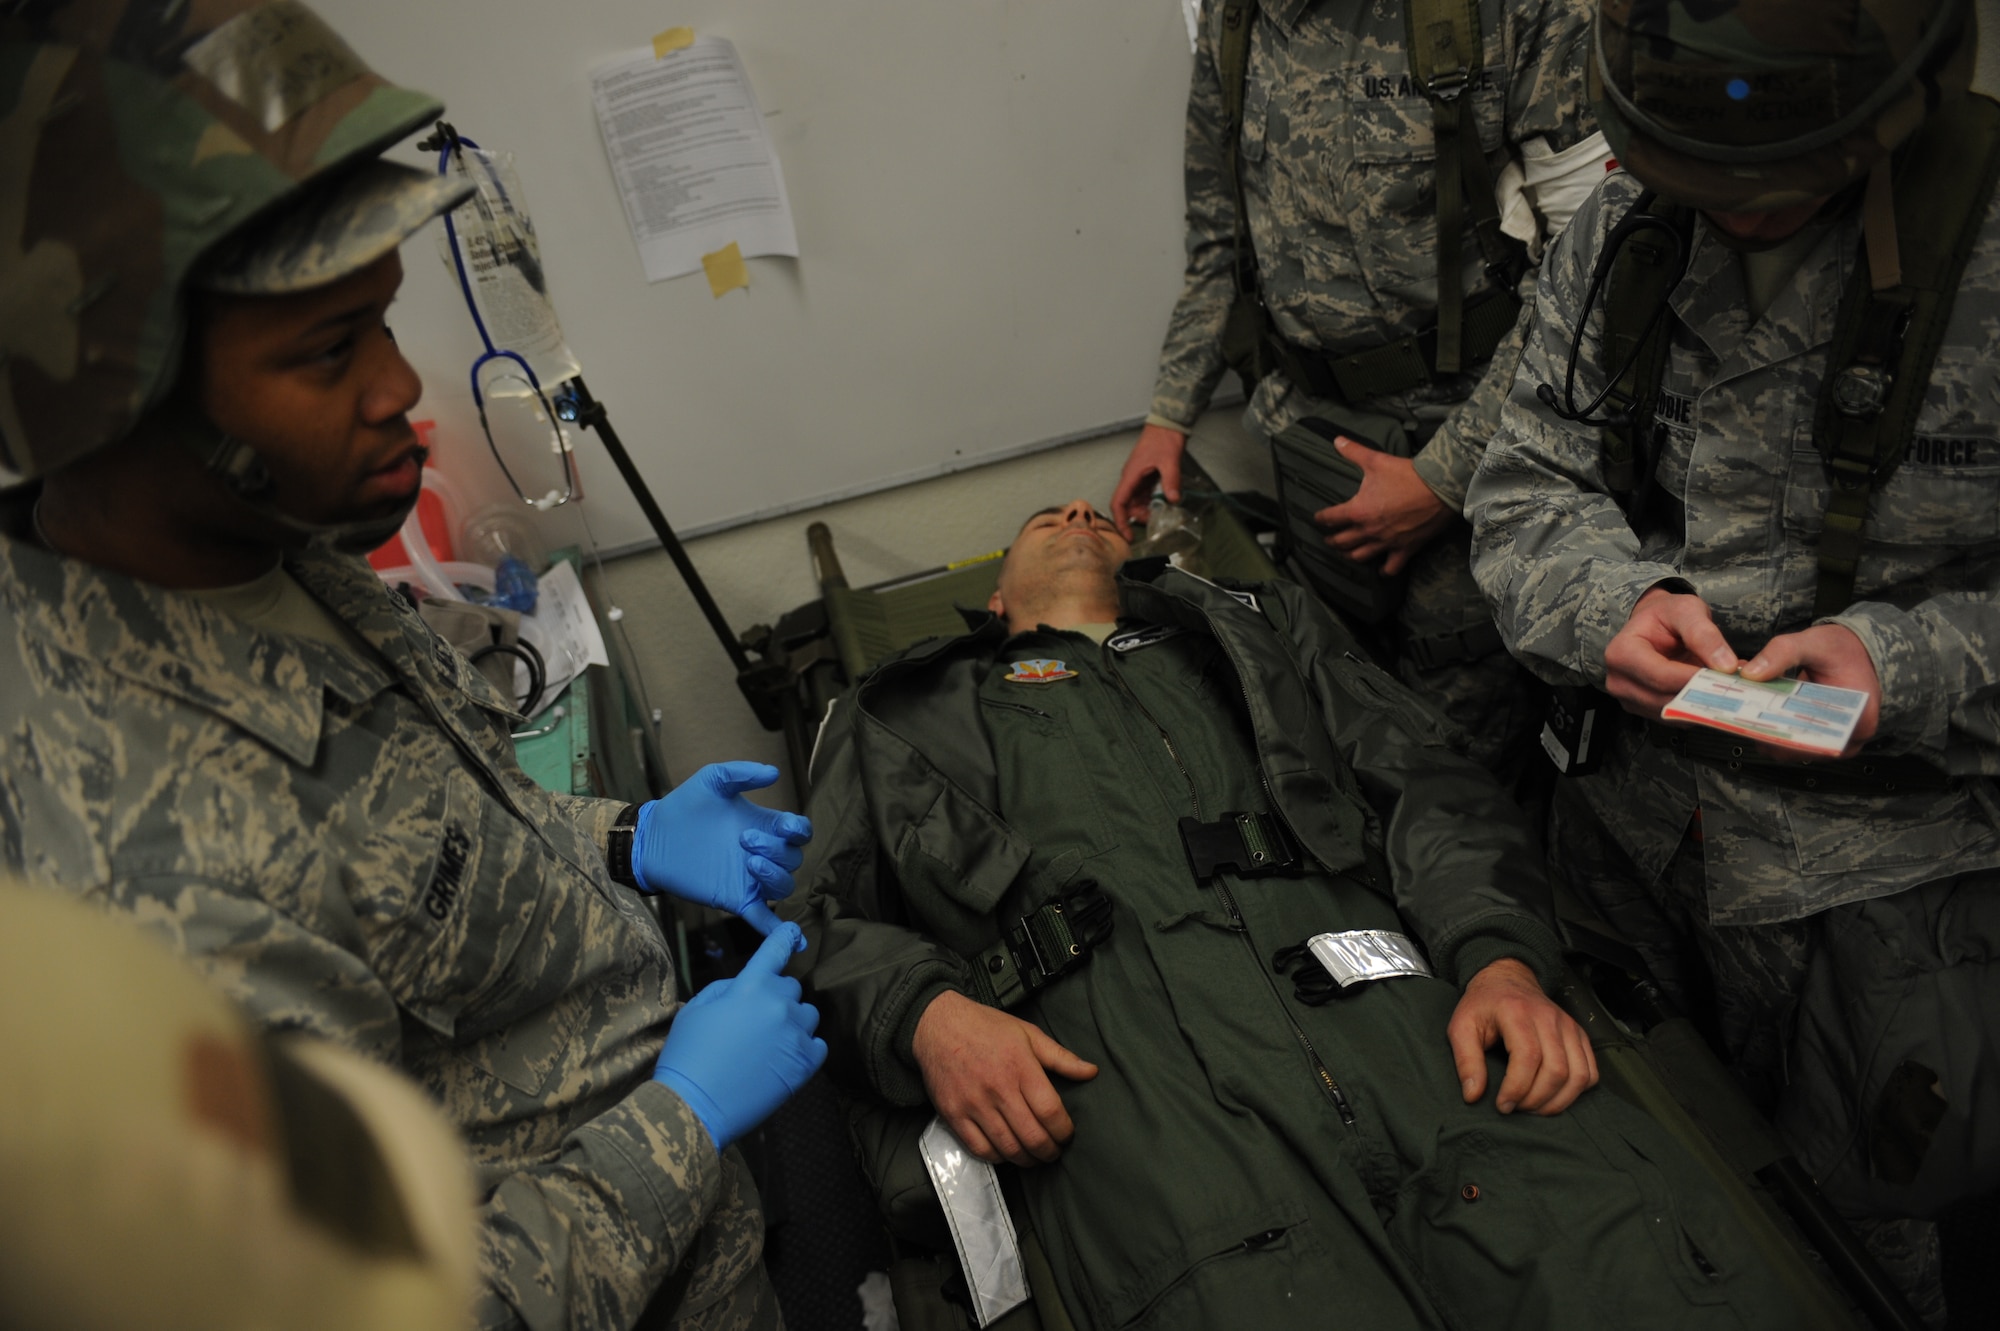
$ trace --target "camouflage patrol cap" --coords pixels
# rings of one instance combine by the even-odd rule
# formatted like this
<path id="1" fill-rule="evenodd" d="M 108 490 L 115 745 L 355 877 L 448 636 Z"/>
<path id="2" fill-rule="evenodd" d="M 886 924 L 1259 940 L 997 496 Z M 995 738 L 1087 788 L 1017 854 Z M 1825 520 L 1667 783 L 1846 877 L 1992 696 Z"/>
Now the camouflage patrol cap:
<path id="1" fill-rule="evenodd" d="M 420 1091 L 388 1069 L 320 1040 L 265 1035 L 178 958 L 126 921 L 49 891 L 31 890 L 0 873 L 0 1066 L 0 1306 L 0 1325 L 15 1331 L 345 1329 L 415 1331 L 468 1326 L 476 1288 L 476 1224 L 463 1146 Z"/>
<path id="2" fill-rule="evenodd" d="M 1967 0 L 1599 0 L 1590 88 L 1599 122 L 1623 167 L 1666 197 L 1714 211 L 1762 212 L 1832 195 L 1860 178 L 1914 131 L 1931 106 L 1969 87 L 1972 63 Z"/>
<path id="3" fill-rule="evenodd" d="M 310 290 L 356 272 L 388 253 L 432 218 L 462 203 L 476 190 L 476 182 L 466 176 L 447 176 L 376 158 L 304 192 L 300 198 L 285 201 L 274 216 L 257 220 L 224 240 L 197 269 L 191 280 L 195 286 L 218 293 L 275 295 Z"/>
<path id="4" fill-rule="evenodd" d="M 0 464 L 18 479 L 40 475 L 122 436 L 172 388 L 180 365 L 190 274 L 206 271 L 225 290 L 272 290 L 273 263 L 255 264 L 256 247 L 238 247 L 231 263 L 203 264 L 220 242 L 301 199 L 346 197 L 324 182 L 387 179 L 356 168 L 437 116 L 443 107 L 427 95 L 387 85 L 300 0 L 12 0 L 0 4 Z M 405 167 L 399 213 L 406 215 L 440 203 L 439 188 Z M 294 257 L 324 260 L 354 253 L 318 232 L 287 242 Z"/>

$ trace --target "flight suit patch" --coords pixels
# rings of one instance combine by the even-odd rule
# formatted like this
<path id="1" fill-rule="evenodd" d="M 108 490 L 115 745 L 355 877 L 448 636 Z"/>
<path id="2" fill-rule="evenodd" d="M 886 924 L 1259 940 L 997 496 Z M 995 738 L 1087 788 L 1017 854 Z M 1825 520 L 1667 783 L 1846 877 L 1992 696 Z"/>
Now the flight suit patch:
<path id="1" fill-rule="evenodd" d="M 1077 672 L 1070 670 L 1062 660 L 1052 659 L 1035 659 L 1011 662 L 1012 670 L 1004 677 L 1005 681 L 1028 684 L 1045 684 L 1077 676 Z"/>

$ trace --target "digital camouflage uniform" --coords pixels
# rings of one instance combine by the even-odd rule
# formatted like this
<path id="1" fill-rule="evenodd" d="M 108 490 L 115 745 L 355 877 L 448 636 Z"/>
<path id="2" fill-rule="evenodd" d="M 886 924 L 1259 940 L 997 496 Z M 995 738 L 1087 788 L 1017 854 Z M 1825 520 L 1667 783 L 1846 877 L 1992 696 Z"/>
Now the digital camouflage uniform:
<path id="1" fill-rule="evenodd" d="M 508 704 L 359 559 L 314 550 L 286 560 L 291 574 L 374 651 L 370 659 L 300 637 L 264 634 L 196 600 L 0 537 L 0 832 L 0 851 L 30 881 L 96 901 L 167 940 L 267 1027 L 316 1033 L 406 1071 L 437 1101 L 465 1138 L 479 1177 L 483 1294 L 477 1321 L 488 1328 L 773 1327 L 779 1318 L 760 1260 L 763 1224 L 754 1190 L 735 1152 L 719 1157 L 695 1113 L 651 1075 L 677 1001 L 670 947 L 635 891 L 608 881 L 601 846 L 621 803 L 551 795 L 515 764 Z M 17 494 L 6 513 L 17 536 L 27 507 Z"/>
<path id="2" fill-rule="evenodd" d="M 1436 304 L 1436 188 L 1431 104 L 1411 82 L 1402 4 L 1363 0 L 1266 0 L 1257 11 L 1250 48 L 1240 152 L 1243 188 L 1260 287 L 1279 334 L 1297 347 L 1335 354 L 1366 349 L 1421 330 L 1433 320 Z M 1219 343 L 1234 291 L 1235 203 L 1220 140 L 1226 119 L 1218 64 L 1222 6 L 1205 4 L 1188 109 L 1186 153 L 1187 276 L 1167 334 L 1151 410 L 1155 417 L 1191 429 L 1226 370 Z M 1484 71 L 1471 92 L 1482 146 L 1496 164 L 1537 136 L 1557 152 L 1575 145 L 1594 129 L 1585 89 L 1589 8 L 1578 0 L 1481 0 Z M 1407 432 L 1421 478 L 1456 513 L 1504 398 L 1519 334 L 1504 340 L 1486 367 L 1350 407 L 1317 401 L 1276 373 L 1261 380 L 1249 404 L 1248 423 L 1268 438 L 1303 416 L 1318 415 L 1379 436 L 1392 426 Z M 1479 762 L 1498 764 L 1540 723 L 1523 676 L 1502 651 L 1424 671 L 1405 661 L 1401 675 L 1467 731 Z M 1412 563 L 1400 628 L 1405 639 L 1432 639 L 1491 621 L 1466 568 L 1469 532 L 1456 522 Z M 1467 228 L 1463 289 L 1469 301 L 1492 286 Z M 1366 412 L 1386 419 L 1368 432 Z"/>
<path id="3" fill-rule="evenodd" d="M 1292 584 L 1258 586 L 1256 608 L 1185 573 L 1123 584 L 1127 631 L 1101 647 L 1080 633 L 1008 634 L 999 622 L 892 657 L 835 706 L 814 758 L 814 841 L 801 874 L 808 989 L 823 1013 L 832 1069 L 883 1102 L 925 1104 L 911 1039 L 924 1008 L 945 989 L 968 990 L 968 964 L 1011 920 L 1089 879 L 1111 902 L 1111 931 L 1084 963 L 1014 1009 L 1101 1070 L 1090 1081 L 1057 1083 L 1077 1131 L 1058 1162 L 1015 1174 L 1068 1315 L 1079 1328 L 1789 1326 L 1799 1321 L 1705 1176 L 1658 1125 L 1604 1090 L 1552 1118 L 1465 1104 L 1444 1033 L 1465 980 L 1496 959 L 1519 958 L 1547 980 L 1561 965 L 1532 836 L 1490 776 L 1448 749 L 1435 716 L 1356 652 L 1352 637 Z M 1321 931 L 1406 930 L 1421 938 L 1439 975 L 1377 980 L 1316 1007 L 1300 1001 L 1272 954 Z M 1196 881 L 1175 830 L 1178 818 L 1221 819 L 1227 810 L 1278 814 L 1307 853 L 1299 873 Z M 1070 673 L 1040 684 L 1007 678 L 1018 659 L 1060 660 Z"/>
<path id="4" fill-rule="evenodd" d="M 1849 1214 L 1899 1213 L 1858 1147 L 1856 1118 L 1867 1115 L 1877 1145 L 1898 1059 L 1939 1069 L 1949 1124 L 1978 1118 L 1992 1054 L 1939 1049 L 1946 1025 L 1978 1042 L 1994 1018 L 1957 1016 L 1911 1031 L 1896 1006 L 1981 972 L 2000 875 L 2000 812 L 1991 777 L 2000 771 L 2000 616 L 1993 595 L 2000 554 L 2000 370 L 1993 364 L 1991 329 L 2000 312 L 2000 216 L 1987 212 L 1902 464 L 1871 500 L 1853 604 L 1827 621 L 1850 628 L 1866 646 L 1881 678 L 1880 727 L 1866 754 L 1917 756 L 1957 778 L 1946 791 L 1831 795 L 1789 788 L 1674 755 L 1629 721 L 1618 728 L 1600 773 L 1563 783 L 1551 851 L 1558 867 L 1599 898 L 1673 983 L 1689 986 L 1690 934 L 1717 987 L 1725 1038 L 1748 1082 L 1779 1101 L 1780 1125 Z M 1472 490 L 1476 570 L 1511 649 L 1549 680 L 1603 684 L 1605 649 L 1645 590 L 1669 578 L 1693 585 L 1736 652 L 1746 660 L 1772 637 L 1813 623 L 1817 546 L 1830 488 L 1812 426 L 1839 304 L 1860 246 L 1858 217 L 1841 216 L 1753 325 L 1739 258 L 1698 221 L 1687 272 L 1670 297 L 1674 328 L 1657 411 L 1659 502 L 1640 509 L 1636 531 L 1606 488 L 1598 430 L 1557 420 L 1534 397 L 1538 383 L 1562 384 L 1588 281 L 1607 234 L 1641 190 L 1622 172 L 1609 178 L 1545 259 L 1536 312 L 1511 397 Z M 1995 1182 L 1940 1150 L 1901 1204 L 1926 1214 L 1938 1197 Z M 1601 389 L 1601 305 L 1581 331 L 1575 397 L 1583 403 Z M 1825 1067 L 1821 1034 L 1837 1027 L 1865 1055 L 1859 1068 Z M 1802 1012 L 1809 1039 L 1790 1043 L 1802 986 L 1826 991 Z"/>
<path id="5" fill-rule="evenodd" d="M 196 599 L 47 553 L 27 540 L 36 489 L 0 499 L 0 860 L 33 883 L 89 898 L 166 938 L 267 1026 L 316 1033 L 400 1068 L 418 1081 L 466 1137 L 480 1186 L 481 1324 L 500 1328 L 767 1327 L 778 1320 L 760 1259 L 762 1217 L 736 1155 L 719 1156 L 694 1112 L 651 1075 L 676 1003 L 675 969 L 658 927 L 630 890 L 609 884 L 600 847 L 618 806 L 545 794 L 514 763 L 507 704 L 356 559 L 326 553 L 332 541 L 357 542 L 377 520 L 327 528 L 287 564 L 299 584 L 367 644 L 358 651 L 253 628 Z M 40 0 L 0 7 L 0 451 L 23 480 L 47 475 L 129 435 L 150 412 L 156 447 L 190 447 L 237 497 L 295 531 L 312 530 L 269 502 L 256 452 L 177 402 L 192 289 L 278 293 L 312 288 L 361 270 L 467 191 L 379 157 L 443 112 L 433 97 L 388 85 L 299 0 Z"/>

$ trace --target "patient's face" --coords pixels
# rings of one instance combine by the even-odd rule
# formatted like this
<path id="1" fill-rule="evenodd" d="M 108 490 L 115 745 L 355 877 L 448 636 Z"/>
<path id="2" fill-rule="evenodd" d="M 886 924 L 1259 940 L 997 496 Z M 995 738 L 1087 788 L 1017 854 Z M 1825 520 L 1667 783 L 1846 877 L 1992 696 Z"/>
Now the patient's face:
<path id="1" fill-rule="evenodd" d="M 1088 502 L 1080 499 L 1034 514 L 1023 527 L 1009 551 L 999 577 L 998 596 L 1011 604 L 1030 599 L 1060 582 L 1091 581 L 1101 578 L 1107 593 L 1111 588 L 1117 571 L 1129 554 L 1131 544 L 1120 536 L 1110 519 L 1096 512 Z"/>

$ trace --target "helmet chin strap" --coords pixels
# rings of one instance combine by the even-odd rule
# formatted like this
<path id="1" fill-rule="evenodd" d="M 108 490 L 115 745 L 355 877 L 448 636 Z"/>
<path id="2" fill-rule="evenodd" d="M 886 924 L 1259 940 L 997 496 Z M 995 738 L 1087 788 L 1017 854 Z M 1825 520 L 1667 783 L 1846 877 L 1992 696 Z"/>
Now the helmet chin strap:
<path id="1" fill-rule="evenodd" d="M 389 516 L 342 523 L 311 523 L 285 512 L 274 500 L 275 482 L 263 460 L 250 445 L 224 432 L 197 409 L 185 408 L 170 411 L 170 433 L 199 458 L 205 470 L 218 477 L 240 502 L 307 542 L 321 542 L 345 553 L 364 553 L 379 546 L 400 530 L 421 493 L 415 492 Z"/>

